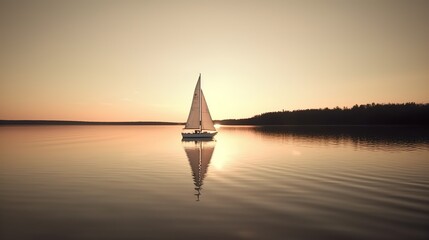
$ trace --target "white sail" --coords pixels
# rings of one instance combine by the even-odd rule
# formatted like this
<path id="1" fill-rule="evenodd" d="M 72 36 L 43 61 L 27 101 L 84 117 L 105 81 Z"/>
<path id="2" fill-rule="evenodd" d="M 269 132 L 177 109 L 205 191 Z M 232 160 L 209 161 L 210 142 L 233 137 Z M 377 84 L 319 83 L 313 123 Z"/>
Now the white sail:
<path id="1" fill-rule="evenodd" d="M 201 119 L 202 127 L 201 127 L 203 130 L 216 131 L 215 127 L 208 108 L 207 103 L 204 96 L 203 92 L 201 90 Z"/>
<path id="2" fill-rule="evenodd" d="M 200 85 L 201 80 L 201 76 L 200 76 L 197 83 L 195 88 L 191 107 L 187 122 L 186 123 L 185 129 L 200 129 L 200 95 L 201 91 L 200 89 L 201 83 Z"/>

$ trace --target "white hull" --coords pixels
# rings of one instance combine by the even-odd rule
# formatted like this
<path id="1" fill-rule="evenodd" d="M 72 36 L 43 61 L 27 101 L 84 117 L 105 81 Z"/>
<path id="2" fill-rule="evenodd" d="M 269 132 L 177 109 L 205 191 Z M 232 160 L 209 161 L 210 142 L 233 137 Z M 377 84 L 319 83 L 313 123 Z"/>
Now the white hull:
<path id="1" fill-rule="evenodd" d="M 203 138 L 207 139 L 208 138 L 210 139 L 214 137 L 217 133 L 218 132 L 211 132 L 213 133 L 206 132 L 204 133 L 182 133 L 182 137 L 185 139 L 194 139 Z"/>

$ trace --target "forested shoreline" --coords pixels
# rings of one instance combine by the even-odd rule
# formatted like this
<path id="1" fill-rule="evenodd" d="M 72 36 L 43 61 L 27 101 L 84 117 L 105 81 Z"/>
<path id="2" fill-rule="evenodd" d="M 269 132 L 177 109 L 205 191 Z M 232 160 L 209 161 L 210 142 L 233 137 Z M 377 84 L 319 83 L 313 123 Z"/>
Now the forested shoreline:
<path id="1" fill-rule="evenodd" d="M 289 111 L 268 112 L 260 114 L 250 118 L 240 119 L 230 119 L 218 121 L 221 125 L 429 125 L 429 103 L 421 104 L 410 102 L 411 103 L 395 104 L 391 103 L 387 104 L 373 104 L 356 105 L 351 108 L 341 107 L 318 109 L 309 109 Z"/>

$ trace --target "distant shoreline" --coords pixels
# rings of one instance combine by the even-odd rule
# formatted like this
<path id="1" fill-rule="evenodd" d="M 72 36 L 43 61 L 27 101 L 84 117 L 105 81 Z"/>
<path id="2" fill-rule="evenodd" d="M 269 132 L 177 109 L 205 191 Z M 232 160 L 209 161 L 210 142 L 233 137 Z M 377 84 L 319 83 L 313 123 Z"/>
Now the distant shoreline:
<path id="1" fill-rule="evenodd" d="M 149 121 L 142 121 L 122 122 L 110 122 L 88 121 L 80 121 L 58 120 L 0 120 L 0 125 L 184 125 L 184 123 L 172 122 Z"/>
<path id="2" fill-rule="evenodd" d="M 412 102 L 400 104 L 374 104 L 356 105 L 351 108 L 341 108 L 337 107 L 332 109 L 327 108 L 321 109 L 309 109 L 289 111 L 267 112 L 249 118 L 216 120 L 215 119 L 214 124 L 229 125 L 276 126 L 292 126 L 296 125 L 317 126 L 380 126 L 384 125 L 395 126 L 407 126 L 429 126 L 429 103 L 421 104 Z M 184 125 L 185 123 L 179 122 L 145 121 L 115 122 L 109 121 L 105 122 L 95 121 L 46 120 L 0 120 L 0 125 Z"/>
<path id="3" fill-rule="evenodd" d="M 143 125 L 162 126 L 185 125 L 185 123 L 173 122 L 144 121 L 128 122 L 106 122 L 78 121 L 56 120 L 0 120 L 0 126 L 7 126 L 14 125 L 18 126 L 22 125 L 33 126 L 53 126 L 57 125 L 66 126 L 73 126 L 96 125 L 102 125 L 133 126 L 145 126 Z M 270 127 L 336 127 L 334 126 L 343 127 L 366 127 L 364 126 L 373 127 L 381 127 L 385 126 L 396 127 L 409 127 L 428 126 L 425 124 L 255 124 L 233 123 L 222 123 L 223 120 L 215 120 L 214 122 L 223 126 L 235 126 L 239 127 L 241 126 L 245 127 L 247 126 Z"/>

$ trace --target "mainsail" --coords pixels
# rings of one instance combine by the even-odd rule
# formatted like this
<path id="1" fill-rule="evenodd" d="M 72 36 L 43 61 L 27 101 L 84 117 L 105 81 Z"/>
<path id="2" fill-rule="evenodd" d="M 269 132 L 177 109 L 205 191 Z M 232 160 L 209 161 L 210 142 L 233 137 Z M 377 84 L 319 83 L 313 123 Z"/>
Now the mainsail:
<path id="1" fill-rule="evenodd" d="M 200 85 L 201 79 L 201 75 L 198 80 L 197 84 L 195 88 L 191 107 L 187 122 L 185 128 L 186 129 L 200 129 L 200 100 L 201 90 L 200 88 L 201 84 Z"/>
<path id="2" fill-rule="evenodd" d="M 201 75 L 200 75 L 194 91 L 194 93 L 191 107 L 187 122 L 185 128 L 186 129 L 198 129 L 203 130 L 216 131 L 206 101 L 203 93 L 201 89 Z"/>

